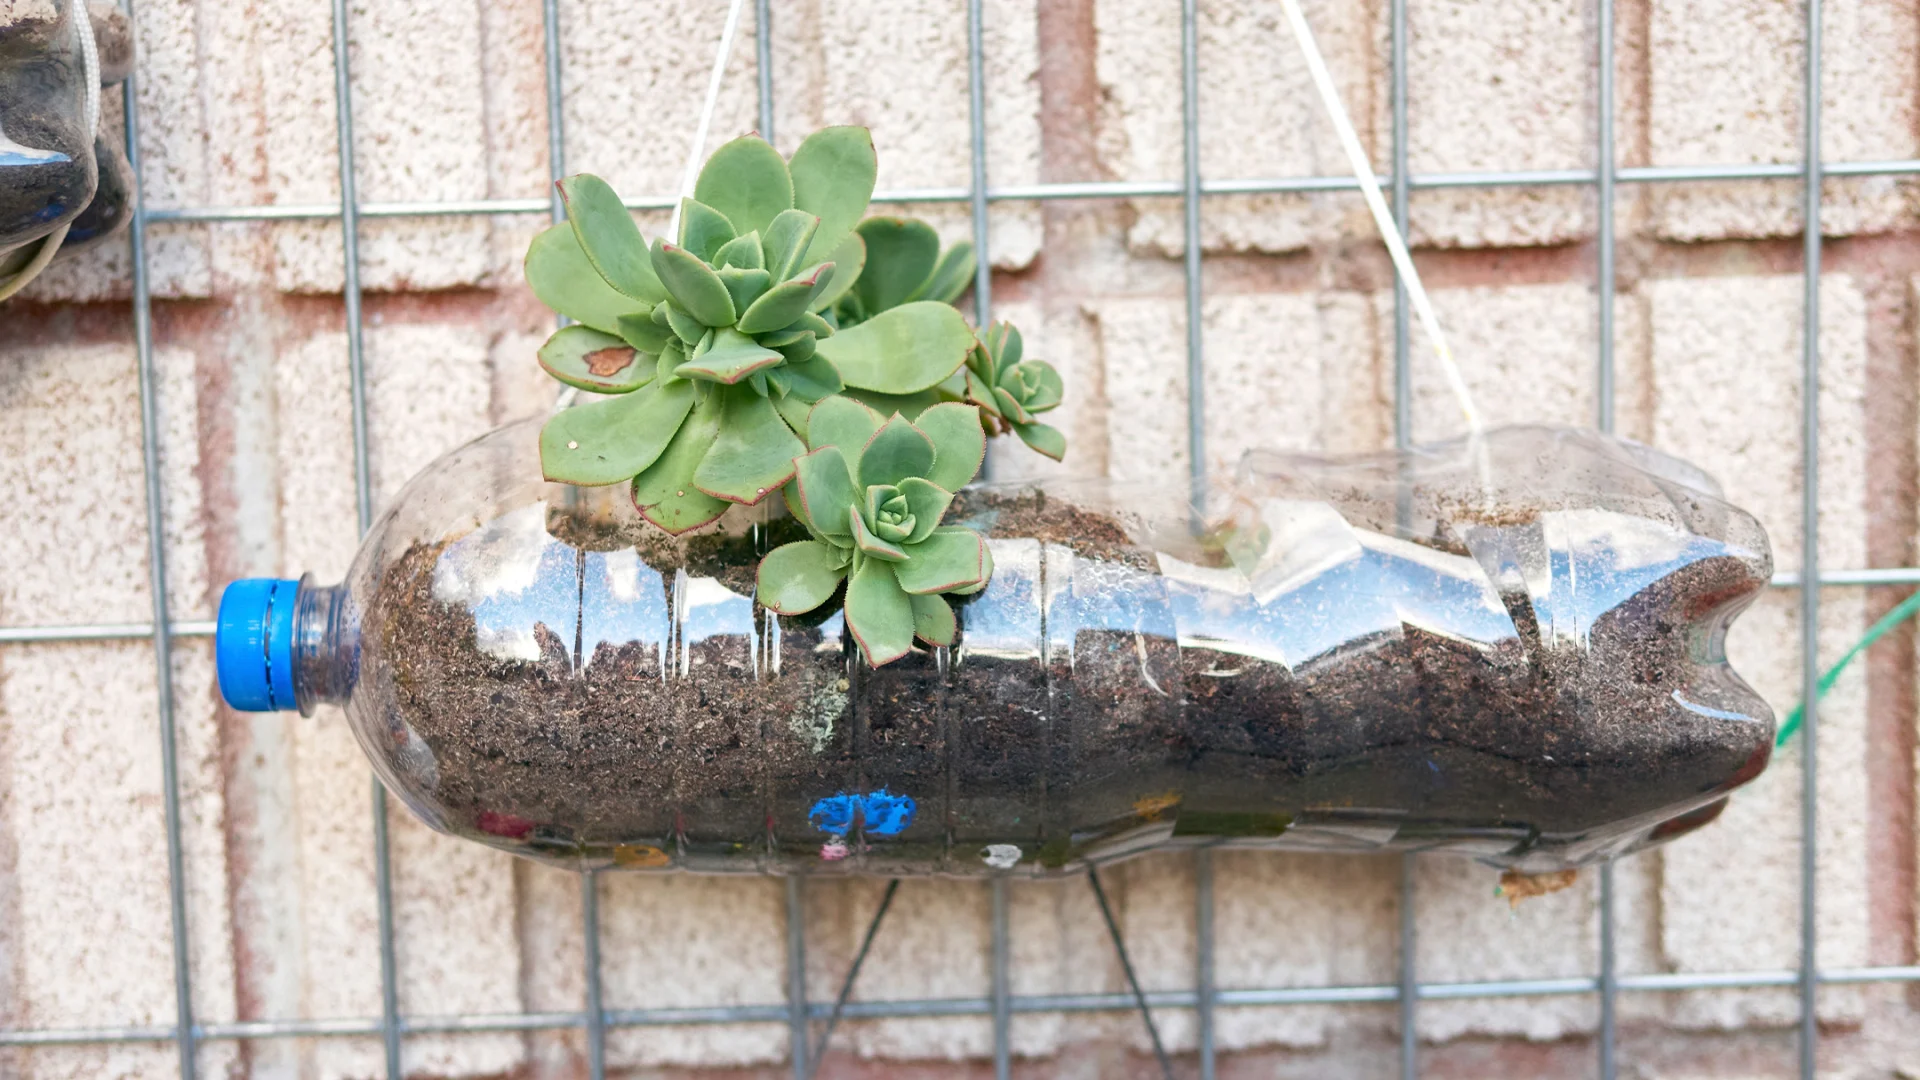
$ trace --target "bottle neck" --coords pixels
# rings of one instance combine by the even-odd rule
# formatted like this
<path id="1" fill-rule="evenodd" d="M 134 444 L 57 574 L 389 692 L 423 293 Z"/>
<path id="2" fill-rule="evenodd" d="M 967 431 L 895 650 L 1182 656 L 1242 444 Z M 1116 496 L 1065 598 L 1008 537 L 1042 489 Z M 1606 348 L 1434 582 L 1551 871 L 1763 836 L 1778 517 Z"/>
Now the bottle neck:
<path id="1" fill-rule="evenodd" d="M 359 653 L 358 615 L 346 584 L 324 587 L 312 585 L 307 577 L 302 579 L 297 593 L 293 621 L 292 650 L 293 687 L 299 713 L 310 716 L 315 706 L 322 704 L 345 705 L 358 679 Z"/>

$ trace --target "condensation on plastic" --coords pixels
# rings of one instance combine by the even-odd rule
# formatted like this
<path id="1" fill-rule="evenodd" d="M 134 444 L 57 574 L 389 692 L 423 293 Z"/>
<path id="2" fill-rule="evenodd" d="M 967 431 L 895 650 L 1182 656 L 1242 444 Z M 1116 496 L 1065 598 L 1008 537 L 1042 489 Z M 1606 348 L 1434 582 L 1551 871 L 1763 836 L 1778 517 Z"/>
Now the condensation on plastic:
<path id="1" fill-rule="evenodd" d="M 989 588 L 959 606 L 960 640 L 875 670 L 854 659 L 838 613 L 780 618 L 753 603 L 755 553 L 790 536 L 794 523 L 742 507 L 702 534 L 673 541 L 639 520 L 622 488 L 576 489 L 540 480 L 535 421 L 503 428 L 446 456 L 414 479 L 372 531 L 343 587 L 303 587 L 296 664 L 301 709 L 338 701 L 385 782 L 433 827 L 556 864 L 712 871 L 1044 874 L 1152 849 L 1205 844 L 1341 851 L 1442 850 L 1527 870 L 1551 870 L 1625 853 L 1703 825 L 1769 758 L 1774 718 L 1725 661 L 1726 627 L 1768 582 L 1766 535 L 1698 470 L 1646 448 L 1587 431 L 1531 427 L 1494 430 L 1484 440 L 1346 460 L 1251 453 L 1196 525 L 1184 493 L 1083 482 L 968 490 L 953 516 L 989 531 L 996 570 Z"/>

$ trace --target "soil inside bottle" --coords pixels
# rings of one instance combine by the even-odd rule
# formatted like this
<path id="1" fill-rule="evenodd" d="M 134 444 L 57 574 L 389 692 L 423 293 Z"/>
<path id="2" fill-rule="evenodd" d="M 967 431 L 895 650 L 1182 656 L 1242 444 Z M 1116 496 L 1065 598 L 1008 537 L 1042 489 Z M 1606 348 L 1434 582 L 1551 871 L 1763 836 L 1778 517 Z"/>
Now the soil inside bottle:
<path id="1" fill-rule="evenodd" d="M 853 664 L 835 601 L 809 618 L 775 617 L 750 600 L 758 552 L 799 536 L 794 522 L 772 521 L 761 536 L 635 534 L 552 545 L 547 557 L 573 561 L 572 599 L 543 606 L 558 616 L 531 626 L 539 656 L 500 660 L 481 651 L 473 611 L 435 600 L 431 583 L 444 546 L 414 545 L 388 567 L 365 618 L 391 686 L 390 758 L 415 739 L 431 753 L 420 796 L 449 830 L 566 865 L 890 872 L 1042 871 L 1167 843 L 1243 843 L 1332 848 L 1437 847 L 1509 861 L 1534 851 L 1585 853 L 1706 805 L 1765 766 L 1764 718 L 1712 706 L 1681 624 L 1755 587 L 1750 562 L 1710 553 L 1675 567 L 1594 620 L 1583 642 L 1547 640 L 1526 591 L 1495 579 L 1511 634 L 1487 645 L 1401 621 L 1296 664 L 1279 657 L 1299 621 L 1330 615 L 1202 592 L 1170 575 L 1119 519 L 1057 497 L 969 490 L 948 517 L 982 528 L 995 543 L 996 575 L 986 592 L 956 603 L 963 638 L 953 650 L 925 650 L 878 671 Z M 1520 511 L 1495 528 L 1529 529 L 1532 516 Z"/>

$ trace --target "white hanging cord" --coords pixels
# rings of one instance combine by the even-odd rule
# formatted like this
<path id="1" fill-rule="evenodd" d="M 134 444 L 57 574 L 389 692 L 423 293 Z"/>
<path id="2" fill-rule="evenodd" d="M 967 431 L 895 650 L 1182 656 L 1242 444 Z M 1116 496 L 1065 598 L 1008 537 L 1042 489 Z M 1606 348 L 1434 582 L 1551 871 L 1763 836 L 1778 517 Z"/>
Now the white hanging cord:
<path id="1" fill-rule="evenodd" d="M 97 47 L 90 14 L 84 0 L 73 0 L 72 12 L 80 42 L 83 65 L 82 74 L 85 85 L 84 111 L 87 117 L 89 153 L 99 128 L 100 96 L 100 73 Z M 40 248 L 32 259 L 12 277 L 0 280 L 0 302 L 19 292 L 37 278 L 58 252 L 72 227 L 68 221 L 42 239 Z"/>
<path id="2" fill-rule="evenodd" d="M 743 0 L 732 0 L 719 42 L 711 72 L 704 104 L 684 172 L 681 188 L 672 210 L 668 234 L 669 238 L 677 238 L 681 209 L 681 200 L 693 195 L 706 141 L 743 6 Z"/>
<path id="3" fill-rule="evenodd" d="M 1297 0 L 1281 0 L 1312 79 L 1336 132 L 1394 265 L 1471 433 L 1476 442 L 1484 429 L 1481 418 L 1460 371 L 1445 340 L 1427 294 L 1381 192 L 1375 174 L 1342 103 Z"/>

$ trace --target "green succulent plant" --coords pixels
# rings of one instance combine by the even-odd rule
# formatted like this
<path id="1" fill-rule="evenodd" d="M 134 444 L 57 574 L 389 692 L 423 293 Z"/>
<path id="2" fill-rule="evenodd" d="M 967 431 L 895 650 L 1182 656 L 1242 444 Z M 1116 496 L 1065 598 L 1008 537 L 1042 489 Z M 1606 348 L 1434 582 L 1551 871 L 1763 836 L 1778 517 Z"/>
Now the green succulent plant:
<path id="1" fill-rule="evenodd" d="M 949 305 L 932 301 L 902 303 L 839 333 L 823 313 L 856 286 L 867 260 L 865 239 L 854 229 L 871 196 L 877 164 L 867 129 L 836 126 L 812 134 L 788 160 L 755 135 L 720 146 L 702 167 L 692 198 L 683 201 L 677 242 L 646 243 L 622 201 L 603 180 L 585 173 L 559 182 L 569 220 L 540 234 L 529 248 L 525 273 L 538 298 L 578 324 L 558 331 L 540 350 L 541 366 L 563 383 L 610 397 L 563 410 L 550 419 L 540 435 L 543 472 L 551 480 L 587 486 L 631 482 L 634 501 L 648 521 L 674 534 L 718 519 L 729 504 L 757 504 L 792 479 L 814 404 L 844 389 L 901 396 L 922 393 L 958 372 L 974 342 L 964 319 Z"/>
<path id="2" fill-rule="evenodd" d="M 851 395 L 885 411 L 899 411 L 911 418 L 938 401 L 970 402 L 980 407 L 983 424 L 990 435 L 1017 434 L 1031 449 L 1057 460 L 1063 459 L 1067 444 L 1062 432 L 1033 418 L 1060 405 L 1064 385 L 1056 369 L 1043 361 L 1022 361 L 1022 336 L 1010 323 L 1000 322 L 976 339 L 965 366 L 933 389 L 906 395 L 883 395 L 853 390 Z M 894 217 L 872 217 L 861 221 L 854 231 L 864 240 L 868 260 L 857 282 L 833 306 L 837 326 L 853 326 L 903 303 L 926 300 L 954 303 L 972 281 L 977 266 L 971 243 L 961 242 L 941 251 L 937 232 L 923 220 Z"/>
<path id="3" fill-rule="evenodd" d="M 968 594 L 984 588 L 992 573 L 992 560 L 983 537 L 969 528 L 940 524 L 956 491 L 974 478 L 985 456 L 985 433 L 975 406 L 951 402 L 931 406 L 912 422 L 897 413 L 889 418 L 850 398 L 831 395 L 814 406 L 808 425 L 815 448 L 796 462 L 796 477 L 786 490 L 787 503 L 815 539 L 786 544 L 766 554 L 758 570 L 758 599 L 780 614 L 801 614 L 829 601 L 845 580 L 845 622 L 870 665 L 881 666 L 906 655 L 916 637 L 932 645 L 951 645 L 958 629 L 953 610 L 942 594 Z"/>
<path id="4" fill-rule="evenodd" d="M 854 229 L 864 242 L 868 262 L 853 287 L 838 299 L 833 308 L 836 324 L 847 328 L 906 303 L 925 300 L 953 304 L 973 281 L 976 265 L 972 243 L 962 241 L 942 251 L 938 234 L 929 223 L 913 218 L 878 216 L 862 220 Z"/>
<path id="5" fill-rule="evenodd" d="M 1017 328 L 1005 321 L 993 324 L 984 336 L 978 338 L 959 377 L 964 377 L 963 399 L 979 407 L 983 422 L 991 428 L 998 424 L 998 433 L 1010 430 L 1032 449 L 1057 461 L 1066 453 L 1066 438 L 1059 430 L 1036 420 L 1035 415 L 1055 409 L 1063 398 L 1063 382 L 1056 369 L 1044 361 L 1023 360 L 1023 340 Z M 953 386 L 951 378 L 942 388 L 945 392 Z"/>

